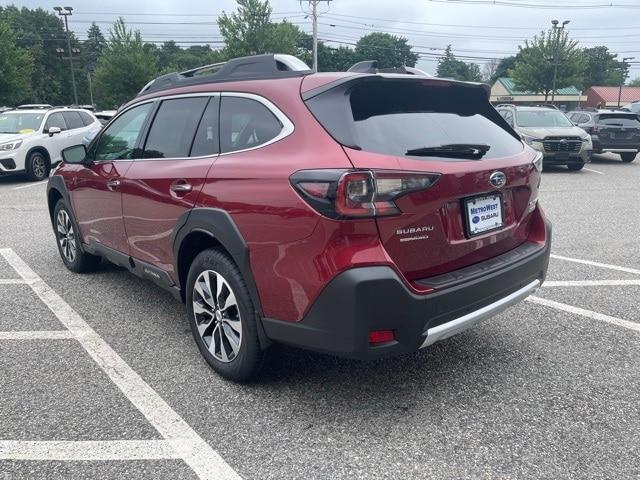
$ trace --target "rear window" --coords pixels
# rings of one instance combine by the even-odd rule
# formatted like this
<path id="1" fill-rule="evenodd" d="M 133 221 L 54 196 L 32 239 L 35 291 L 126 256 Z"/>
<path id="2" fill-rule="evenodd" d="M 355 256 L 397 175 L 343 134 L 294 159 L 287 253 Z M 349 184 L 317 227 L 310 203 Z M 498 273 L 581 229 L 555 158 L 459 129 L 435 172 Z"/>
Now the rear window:
<path id="1" fill-rule="evenodd" d="M 485 92 L 474 86 L 443 84 L 430 84 L 422 81 L 382 79 L 378 78 L 367 81 L 361 81 L 341 92 L 339 87 L 307 100 L 307 104 L 317 118 L 335 139 L 344 145 L 376 153 L 398 156 L 411 156 L 407 153 L 412 150 L 455 144 L 487 144 L 489 149 L 482 159 L 495 158 L 514 155 L 522 151 L 522 143 L 509 132 L 506 123 L 489 103 Z"/>
<path id="2" fill-rule="evenodd" d="M 605 125 L 615 126 L 630 127 L 640 127 L 640 120 L 637 116 L 629 114 L 600 114 L 598 120 L 598 124 Z"/>

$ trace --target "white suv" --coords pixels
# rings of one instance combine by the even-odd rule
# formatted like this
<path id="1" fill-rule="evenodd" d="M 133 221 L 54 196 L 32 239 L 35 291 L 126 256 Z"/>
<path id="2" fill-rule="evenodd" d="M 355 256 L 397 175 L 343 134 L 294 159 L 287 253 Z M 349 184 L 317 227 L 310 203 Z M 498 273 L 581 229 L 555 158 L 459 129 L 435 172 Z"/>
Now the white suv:
<path id="1" fill-rule="evenodd" d="M 68 108 L 51 108 L 49 109 L 19 109 L 7 111 L 0 113 L 0 174 L 17 173 L 25 172 L 30 180 L 42 180 L 48 177 L 51 167 L 61 161 L 61 152 L 64 148 L 82 143 L 87 143 L 101 128 L 101 123 L 89 112 L 85 110 Z"/>

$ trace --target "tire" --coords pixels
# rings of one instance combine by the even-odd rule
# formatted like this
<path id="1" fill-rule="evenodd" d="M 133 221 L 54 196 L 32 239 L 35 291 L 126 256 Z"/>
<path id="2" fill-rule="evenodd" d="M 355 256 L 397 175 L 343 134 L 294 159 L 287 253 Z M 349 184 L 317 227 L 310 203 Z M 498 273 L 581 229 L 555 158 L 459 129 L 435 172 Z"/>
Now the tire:
<path id="1" fill-rule="evenodd" d="M 54 230 L 56 237 L 56 242 L 61 259 L 67 268 L 72 271 L 78 273 L 84 273 L 96 270 L 102 258 L 90 254 L 84 251 L 78 233 L 77 225 L 70 210 L 62 198 L 57 203 L 54 210 Z"/>
<path id="2" fill-rule="evenodd" d="M 584 163 L 580 163 L 582 164 L 571 164 L 567 165 L 568 169 L 571 171 L 578 171 L 582 169 L 584 167 Z"/>
<path id="3" fill-rule="evenodd" d="M 243 277 L 234 262 L 224 253 L 215 249 L 209 249 L 198 254 L 191 264 L 187 280 L 186 301 L 191 329 L 198 348 L 209 365 L 224 378 L 237 382 L 245 382 L 255 377 L 261 368 L 265 354 L 259 343 L 256 313 Z"/>
<path id="4" fill-rule="evenodd" d="M 35 151 L 30 154 L 26 160 L 26 171 L 28 180 L 33 181 L 40 181 L 49 177 L 51 166 L 47 157 L 41 151 Z"/>
<path id="5" fill-rule="evenodd" d="M 633 153 L 628 152 L 626 153 L 621 153 L 620 155 L 623 163 L 630 163 L 634 161 L 637 155 L 637 152 Z"/>

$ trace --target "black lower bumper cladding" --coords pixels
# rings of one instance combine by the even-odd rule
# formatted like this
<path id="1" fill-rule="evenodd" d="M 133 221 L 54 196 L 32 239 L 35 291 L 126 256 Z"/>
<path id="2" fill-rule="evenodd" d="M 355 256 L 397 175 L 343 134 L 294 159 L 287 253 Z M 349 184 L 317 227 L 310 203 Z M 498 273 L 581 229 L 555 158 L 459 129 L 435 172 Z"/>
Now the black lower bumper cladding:
<path id="1" fill-rule="evenodd" d="M 480 320 L 496 314 L 507 306 L 522 299 L 544 281 L 549 261 L 551 232 L 548 224 L 546 245 L 526 243 L 503 255 L 446 275 L 423 280 L 418 283 L 437 287 L 432 294 L 418 295 L 409 290 L 393 270 L 385 266 L 375 266 L 350 269 L 336 276 L 325 288 L 302 321 L 294 323 L 265 318 L 263 324 L 266 336 L 275 341 L 348 358 L 373 359 L 411 352 L 466 328 Z M 367 333 L 376 330 L 394 330 L 395 340 L 378 346 L 370 346 Z M 426 339 L 431 334 L 435 339 Z"/>

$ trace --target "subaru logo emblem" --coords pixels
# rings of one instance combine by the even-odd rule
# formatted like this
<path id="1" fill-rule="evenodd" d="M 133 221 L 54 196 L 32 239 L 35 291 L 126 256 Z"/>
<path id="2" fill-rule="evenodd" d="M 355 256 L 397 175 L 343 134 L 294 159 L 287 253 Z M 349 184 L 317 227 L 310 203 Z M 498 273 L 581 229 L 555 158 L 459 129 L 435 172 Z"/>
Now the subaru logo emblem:
<path id="1" fill-rule="evenodd" d="M 507 179 L 506 180 L 506 176 L 503 172 L 499 171 L 495 171 L 490 175 L 489 180 L 490 184 L 495 187 L 499 188 L 503 187 L 506 183 Z"/>

